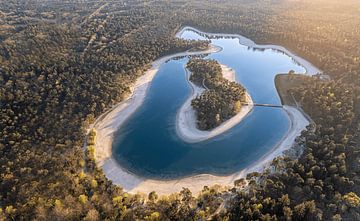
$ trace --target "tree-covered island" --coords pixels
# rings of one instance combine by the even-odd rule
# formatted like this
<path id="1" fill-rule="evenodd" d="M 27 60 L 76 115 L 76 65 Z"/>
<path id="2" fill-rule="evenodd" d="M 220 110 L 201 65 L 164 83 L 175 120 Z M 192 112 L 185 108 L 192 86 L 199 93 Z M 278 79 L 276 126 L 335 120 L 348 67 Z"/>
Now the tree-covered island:
<path id="1" fill-rule="evenodd" d="M 214 128 L 237 114 L 241 109 L 242 103 L 246 102 L 246 90 L 238 83 L 227 80 L 223 76 L 221 65 L 215 60 L 208 60 L 197 58 L 192 58 L 187 64 L 187 69 L 191 72 L 190 81 L 196 85 L 206 89 L 201 95 L 192 100 L 191 104 L 197 114 L 197 124 L 199 129 L 204 130 L 209 130 Z"/>

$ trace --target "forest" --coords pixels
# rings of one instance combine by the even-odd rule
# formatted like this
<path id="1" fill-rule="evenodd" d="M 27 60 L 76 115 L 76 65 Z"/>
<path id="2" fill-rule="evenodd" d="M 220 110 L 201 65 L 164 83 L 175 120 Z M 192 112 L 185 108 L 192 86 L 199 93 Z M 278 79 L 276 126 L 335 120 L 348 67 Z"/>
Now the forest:
<path id="1" fill-rule="evenodd" d="M 360 86 L 360 37 L 359 0 L 334 1 L 310 0 L 299 1 L 279 0 L 264 1 L 232 0 L 191 1 L 141 0 L 108 1 L 58 0 L 7 0 L 0 3 L 0 220 L 277 220 L 360 220 Z M 124 98 L 129 92 L 129 87 L 156 58 L 170 53 L 205 47 L 209 42 L 184 41 L 173 37 L 180 27 L 190 25 L 205 31 L 243 34 L 258 43 L 272 43 L 282 45 L 309 60 L 331 77 L 331 81 L 323 81 L 315 77 L 308 77 L 301 87 L 293 88 L 294 97 L 314 122 L 298 139 L 293 149 L 297 153 L 275 159 L 271 167 L 263 173 L 249 174 L 246 179 L 237 181 L 234 188 L 224 191 L 216 187 L 205 187 L 199 196 L 195 196 L 187 189 L 173 195 L 162 197 L 153 192 L 147 196 L 127 193 L 107 179 L 94 161 L 91 147 L 84 150 L 85 139 L 90 146 L 96 134 L 95 130 L 86 139 L 86 129 L 102 113 Z M 249 183 L 244 189 L 242 183 Z"/>
<path id="2" fill-rule="evenodd" d="M 241 109 L 242 102 L 246 101 L 245 89 L 238 83 L 229 81 L 222 76 L 222 69 L 219 63 L 215 60 L 206 60 L 197 58 L 199 59 L 192 59 L 187 63 L 186 68 L 191 72 L 190 81 L 200 87 L 206 89 L 203 93 L 192 100 L 191 105 L 195 109 L 197 117 L 197 125 L 200 130 L 209 130 L 218 126 L 238 113 Z"/>

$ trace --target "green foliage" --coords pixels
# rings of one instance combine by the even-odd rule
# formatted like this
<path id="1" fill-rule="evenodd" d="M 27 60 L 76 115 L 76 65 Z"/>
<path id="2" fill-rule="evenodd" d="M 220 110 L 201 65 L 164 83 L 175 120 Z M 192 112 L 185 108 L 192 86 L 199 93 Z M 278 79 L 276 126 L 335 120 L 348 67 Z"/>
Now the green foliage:
<path id="1" fill-rule="evenodd" d="M 356 194 L 357 193 L 352 192 L 348 193 L 343 196 L 343 200 L 352 207 L 359 208 L 360 208 L 360 197 Z"/>
<path id="2" fill-rule="evenodd" d="M 327 1 L 325 11 L 323 1 L 315 0 L 310 3 L 293 1 L 223 1 L 219 4 L 210 4 L 206 1 L 153 1 L 144 3 L 136 1 L 114 2 L 100 1 L 48 1 L 40 7 L 37 1 L 0 1 L 0 166 L 0 220 L 142 220 L 150 218 L 168 220 L 191 220 L 195 219 L 236 220 L 359 220 L 358 199 L 359 191 L 359 152 L 360 79 L 359 68 L 360 56 L 358 31 L 355 27 L 359 27 L 358 11 L 359 1 Z M 324 82 L 309 77 L 303 88 L 298 88 L 293 91 L 298 101 L 315 122 L 297 141 L 296 149 L 301 155 L 296 159 L 286 157 L 277 161 L 273 166 L 280 169 L 270 174 L 252 174 L 246 182 L 251 184 L 243 191 L 241 186 L 223 192 L 212 188 L 205 188 L 196 199 L 188 189 L 180 193 L 145 203 L 139 195 L 128 194 L 108 180 L 91 159 L 84 160 L 83 145 L 86 130 L 101 113 L 128 96 L 132 83 L 154 59 L 167 54 L 195 48 L 205 48 L 209 43 L 177 40 L 172 37 L 181 25 L 192 25 L 207 31 L 229 33 L 240 33 L 259 43 L 273 43 L 285 46 L 315 64 L 335 80 Z M 212 110 L 212 120 L 224 118 L 221 114 L 227 111 Z M 219 96 L 210 92 L 206 98 L 218 100 Z M 95 134 L 89 142 L 90 146 L 95 142 Z M 214 65 L 215 74 L 220 69 Z M 205 81 L 208 88 L 213 83 Z"/>
<path id="3" fill-rule="evenodd" d="M 155 191 L 153 191 L 148 194 L 148 198 L 149 200 L 154 202 L 155 201 L 158 199 L 158 196 Z"/>
<path id="4" fill-rule="evenodd" d="M 191 73 L 190 80 L 191 81 L 201 87 L 208 89 L 195 99 L 193 99 L 191 105 L 196 110 L 199 130 L 208 130 L 214 128 L 235 115 L 241 110 L 241 102 L 246 101 L 245 89 L 240 84 L 229 81 L 222 76 L 222 69 L 219 63 L 214 60 L 192 59 L 187 63 L 187 67 Z"/>
<path id="5" fill-rule="evenodd" d="M 80 203 L 84 204 L 88 201 L 88 197 L 86 195 L 82 194 L 79 196 L 79 199 Z"/>
<path id="6" fill-rule="evenodd" d="M 145 219 L 146 220 L 152 221 L 156 221 L 160 220 L 160 213 L 158 212 L 152 212 L 150 216 L 146 216 Z"/>

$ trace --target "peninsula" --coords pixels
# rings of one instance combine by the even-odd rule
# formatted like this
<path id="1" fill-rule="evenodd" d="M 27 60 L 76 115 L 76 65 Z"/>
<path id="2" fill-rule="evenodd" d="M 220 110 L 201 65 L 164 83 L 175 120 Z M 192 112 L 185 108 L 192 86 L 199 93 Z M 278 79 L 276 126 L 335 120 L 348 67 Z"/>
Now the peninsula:
<path id="1" fill-rule="evenodd" d="M 177 117 L 177 133 L 185 142 L 193 143 L 203 141 L 219 135 L 230 129 L 237 124 L 250 112 L 253 107 L 253 102 L 250 96 L 242 86 L 236 82 L 235 71 L 224 65 L 220 65 L 216 60 L 192 59 L 187 63 L 186 71 L 189 83 L 192 89 L 192 93 L 179 111 Z"/>
<path id="2" fill-rule="evenodd" d="M 192 59 L 187 63 L 187 67 L 191 72 L 190 80 L 195 84 L 206 89 L 201 95 L 192 100 L 192 106 L 195 110 L 197 114 L 197 120 L 198 128 L 202 130 L 210 130 L 217 127 L 222 123 L 239 113 L 243 104 L 246 103 L 246 91 L 240 84 L 230 81 L 223 77 L 222 73 L 222 69 L 219 63 L 215 60 Z"/>

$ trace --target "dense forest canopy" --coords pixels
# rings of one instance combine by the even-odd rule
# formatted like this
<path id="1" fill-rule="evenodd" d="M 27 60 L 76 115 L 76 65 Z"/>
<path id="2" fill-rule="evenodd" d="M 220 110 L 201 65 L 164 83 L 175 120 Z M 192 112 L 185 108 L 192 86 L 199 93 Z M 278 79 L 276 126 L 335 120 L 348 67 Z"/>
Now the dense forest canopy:
<path id="1" fill-rule="evenodd" d="M 144 0 L 104 1 L 70 0 L 1 0 L 0 5 L 0 108 L 0 220 L 97 220 L 101 219 L 150 220 L 202 220 L 206 219 L 231 220 L 360 220 L 359 136 L 360 132 L 360 37 L 359 0 L 306 0 L 302 1 L 280 0 L 239 0 L 212 1 L 198 0 L 150 1 Z M 292 92 L 305 111 L 313 118 L 314 124 L 298 138 L 297 145 L 302 153 L 298 158 L 285 157 L 274 160 L 271 173 L 253 174 L 236 184 L 246 182 L 250 184 L 243 190 L 240 185 L 228 191 L 220 191 L 215 187 L 205 187 L 199 196 L 194 197 L 188 189 L 167 197 L 158 197 L 155 192 L 147 196 L 128 194 L 105 178 L 100 168 L 95 165 L 91 147 L 84 151 L 85 131 L 95 118 L 128 95 L 129 87 L 154 59 L 167 54 L 205 46 L 207 42 L 184 41 L 174 38 L 174 34 L 184 25 L 191 25 L 206 31 L 242 34 L 259 43 L 273 43 L 282 45 L 311 61 L 331 77 L 332 81 L 324 81 L 314 78 L 306 78 L 304 86 L 294 88 Z M 89 147 L 96 135 L 94 131 L 88 138 Z"/>

